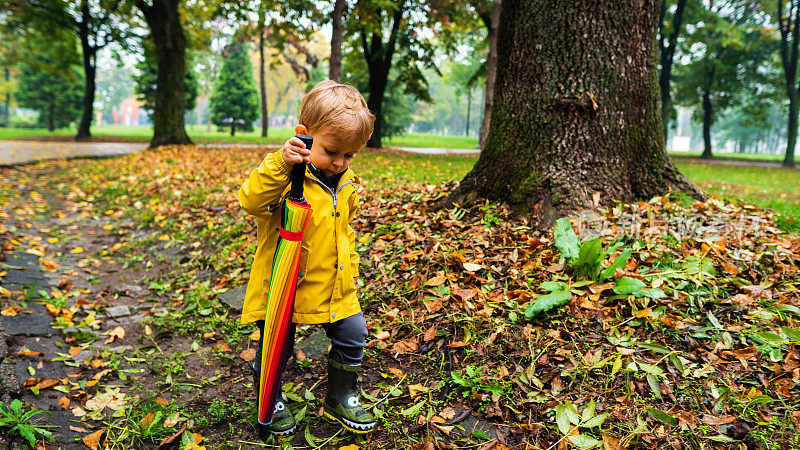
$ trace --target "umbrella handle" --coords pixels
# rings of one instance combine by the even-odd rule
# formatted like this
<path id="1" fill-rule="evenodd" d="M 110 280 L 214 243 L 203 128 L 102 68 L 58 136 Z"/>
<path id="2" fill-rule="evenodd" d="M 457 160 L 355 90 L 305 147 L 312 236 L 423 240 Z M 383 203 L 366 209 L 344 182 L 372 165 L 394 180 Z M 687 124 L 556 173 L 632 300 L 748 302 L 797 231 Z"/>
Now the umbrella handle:
<path id="1" fill-rule="evenodd" d="M 292 167 L 291 176 L 291 185 L 289 198 L 294 201 L 304 201 L 303 190 L 303 184 L 305 176 L 306 167 L 306 163 L 302 162 L 301 163 L 297 163 Z M 310 150 L 313 144 L 313 137 L 303 134 L 297 134 L 296 136 L 305 144 L 306 148 Z"/>

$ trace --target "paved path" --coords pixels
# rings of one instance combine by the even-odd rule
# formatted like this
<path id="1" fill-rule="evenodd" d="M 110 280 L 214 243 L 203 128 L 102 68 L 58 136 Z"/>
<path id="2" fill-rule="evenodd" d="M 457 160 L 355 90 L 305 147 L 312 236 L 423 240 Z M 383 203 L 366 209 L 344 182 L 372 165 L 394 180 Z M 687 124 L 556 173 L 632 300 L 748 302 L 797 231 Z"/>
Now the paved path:
<path id="1" fill-rule="evenodd" d="M 4 165 L 23 164 L 42 160 L 92 156 L 110 156 L 138 152 L 147 148 L 147 144 L 143 143 L 80 142 L 54 142 L 32 141 L 0 141 L 0 166 Z"/>

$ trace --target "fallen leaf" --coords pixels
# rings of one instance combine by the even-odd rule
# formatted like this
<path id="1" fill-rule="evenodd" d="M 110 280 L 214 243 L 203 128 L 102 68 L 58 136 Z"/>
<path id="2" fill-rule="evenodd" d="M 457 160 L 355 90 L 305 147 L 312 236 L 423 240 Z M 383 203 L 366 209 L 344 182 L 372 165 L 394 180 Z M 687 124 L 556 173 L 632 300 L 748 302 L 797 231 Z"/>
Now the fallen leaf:
<path id="1" fill-rule="evenodd" d="M 123 339 L 125 335 L 125 331 L 123 327 L 119 326 L 117 326 L 112 330 L 106 333 L 106 334 L 110 335 L 108 339 L 104 341 L 104 344 L 108 344 L 114 342 L 116 338 L 121 339 Z"/>
<path id="2" fill-rule="evenodd" d="M 251 348 L 245 350 L 240 353 L 240 358 L 248 362 L 252 361 L 255 357 L 256 353 L 256 349 L 255 348 Z"/>
<path id="3" fill-rule="evenodd" d="M 83 348 L 75 346 L 77 347 L 70 347 L 70 350 L 69 348 L 68 352 L 71 356 L 75 356 L 81 352 Z"/>
<path id="4" fill-rule="evenodd" d="M 401 353 L 399 354 L 406 353 L 416 351 L 418 347 L 417 342 L 413 339 L 408 339 L 399 341 L 394 344 L 392 348 L 392 353 Z"/>
<path id="5" fill-rule="evenodd" d="M 172 444 L 182 435 L 186 428 L 186 423 L 184 423 L 181 429 L 176 433 L 170 436 L 163 439 L 159 444 L 158 448 L 161 449 Z"/>
<path id="6" fill-rule="evenodd" d="M 69 407 L 70 403 L 70 399 L 68 397 L 64 396 L 62 396 L 58 401 L 59 406 L 60 406 L 65 409 Z"/>
<path id="7" fill-rule="evenodd" d="M 423 339 L 426 343 L 430 341 L 436 337 L 436 326 L 434 325 L 427 329 L 424 335 Z"/>
<path id="8" fill-rule="evenodd" d="M 466 271 L 470 272 L 474 272 L 479 270 L 483 268 L 481 265 L 472 263 L 464 263 L 463 266 Z"/>
<path id="9" fill-rule="evenodd" d="M 168 417 L 164 422 L 164 427 L 171 428 L 175 426 L 179 421 L 179 412 L 176 412 L 172 417 Z"/>
<path id="10" fill-rule="evenodd" d="M 413 400 L 415 398 L 422 393 L 426 393 L 430 391 L 430 388 L 426 387 L 421 384 L 416 384 L 414 385 L 410 385 L 408 386 L 410 395 Z"/>
<path id="11" fill-rule="evenodd" d="M 99 447 L 105 428 L 101 429 L 88 435 L 84 436 L 82 440 L 86 446 L 93 450 L 95 450 Z"/>

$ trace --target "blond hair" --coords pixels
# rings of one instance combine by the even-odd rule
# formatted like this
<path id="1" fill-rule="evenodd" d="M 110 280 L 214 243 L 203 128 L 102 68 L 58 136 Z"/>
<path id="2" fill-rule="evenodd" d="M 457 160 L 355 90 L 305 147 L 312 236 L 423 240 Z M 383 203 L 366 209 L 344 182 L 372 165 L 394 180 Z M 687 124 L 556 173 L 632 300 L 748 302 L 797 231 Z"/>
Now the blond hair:
<path id="1" fill-rule="evenodd" d="M 300 106 L 300 123 L 308 128 L 310 133 L 314 133 L 320 129 L 325 128 L 339 138 L 346 139 L 354 139 L 363 146 L 370 137 L 373 131 L 375 116 L 371 114 L 363 97 L 354 87 L 330 80 L 326 80 L 319 83 L 303 97 Z"/>

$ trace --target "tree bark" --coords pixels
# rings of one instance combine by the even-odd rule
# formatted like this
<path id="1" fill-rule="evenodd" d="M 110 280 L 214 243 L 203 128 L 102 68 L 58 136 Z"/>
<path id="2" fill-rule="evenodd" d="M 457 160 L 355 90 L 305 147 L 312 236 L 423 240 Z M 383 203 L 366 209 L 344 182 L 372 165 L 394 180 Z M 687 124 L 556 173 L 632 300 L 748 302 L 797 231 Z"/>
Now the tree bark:
<path id="1" fill-rule="evenodd" d="M 798 133 L 798 94 L 794 92 L 792 96 L 790 93 L 789 100 L 789 112 L 787 132 L 788 132 L 787 142 L 787 146 L 784 160 L 782 165 L 785 167 L 795 167 L 794 156 Z"/>
<path id="2" fill-rule="evenodd" d="M 703 128 L 704 150 L 701 156 L 704 159 L 711 159 L 713 156 L 712 152 L 711 131 L 711 126 L 713 122 L 713 107 L 710 98 L 710 91 L 706 88 L 703 92 L 702 106 L 703 104 Z"/>
<path id="3" fill-rule="evenodd" d="M 342 50 L 342 20 L 346 6 L 346 0 L 336 0 L 332 15 L 332 22 L 331 53 L 329 63 L 329 79 L 339 82 L 341 78 Z"/>
<path id="4" fill-rule="evenodd" d="M 259 82 L 261 102 L 261 114 L 262 124 L 261 137 L 268 137 L 268 119 L 267 96 L 265 81 L 265 65 L 264 44 L 265 28 L 263 15 L 259 19 Z"/>
<path id="5" fill-rule="evenodd" d="M 52 132 L 55 130 L 54 121 L 54 116 L 55 104 L 51 103 L 48 108 L 48 131 Z"/>
<path id="6" fill-rule="evenodd" d="M 472 95 L 471 89 L 470 89 L 467 94 L 468 100 L 466 119 L 465 132 L 465 136 L 469 136 L 470 121 L 471 99 L 471 93 Z"/>
<path id="7" fill-rule="evenodd" d="M 369 43 L 366 29 L 361 31 L 361 37 L 364 56 L 366 60 L 369 74 L 368 88 L 369 96 L 367 103 L 369 110 L 375 117 L 373 132 L 366 145 L 367 147 L 382 148 L 382 127 L 383 123 L 382 110 L 382 105 L 386 88 L 388 84 L 388 76 L 391 66 L 403 14 L 405 10 L 405 1 L 401 1 L 394 12 L 392 24 L 388 41 L 384 43 L 380 34 L 375 32 L 371 33 Z"/>
<path id="8" fill-rule="evenodd" d="M 6 92 L 5 96 L 4 107 L 4 123 L 3 127 L 7 129 L 10 125 L 10 92 Z M 8 67 L 4 68 L 5 79 L 6 83 L 10 81 L 10 71 Z"/>
<path id="9" fill-rule="evenodd" d="M 441 206 L 477 197 L 503 201 L 538 228 L 549 227 L 557 218 L 578 210 L 613 204 L 614 200 L 628 201 L 651 198 L 672 189 L 702 198 L 702 193 L 679 172 L 667 154 L 663 140 L 654 49 L 658 11 L 656 0 L 623 0 L 612 7 L 589 0 L 504 0 L 499 24 L 497 80 L 489 133 L 478 162 Z"/>
<path id="10" fill-rule="evenodd" d="M 383 120 L 382 113 L 382 105 L 385 92 L 388 82 L 388 73 L 390 68 L 390 64 L 384 64 L 381 57 L 376 60 L 368 61 L 369 79 L 369 94 L 367 102 L 368 109 L 375 117 L 373 132 L 366 145 L 367 147 L 378 148 L 382 148 L 382 124 Z"/>
<path id="11" fill-rule="evenodd" d="M 136 0 L 137 7 L 141 10 L 150 29 L 156 53 L 157 66 L 155 110 L 153 114 L 154 133 L 149 148 L 165 145 L 192 144 L 185 130 L 184 117 L 184 82 L 186 61 L 185 52 L 185 39 L 178 9 L 179 0 L 155 0 L 150 7 L 145 0 Z"/>
<path id="12" fill-rule="evenodd" d="M 484 109 L 479 140 L 479 146 L 482 150 L 485 145 L 490 126 L 492 109 L 494 100 L 494 95 L 497 67 L 497 52 L 498 30 L 500 17 L 500 13 L 502 8 L 502 0 L 496 0 L 490 17 L 482 16 L 484 23 L 487 28 L 489 41 L 489 48 L 486 65 L 487 71 L 486 82 L 484 92 Z"/>
<path id="13" fill-rule="evenodd" d="M 89 40 L 89 25 L 92 19 L 87 2 L 81 2 L 81 9 L 82 20 L 78 24 L 78 33 L 82 48 L 85 79 L 85 83 L 82 116 L 78 125 L 77 133 L 75 139 L 78 140 L 88 139 L 92 136 L 90 129 L 92 121 L 96 84 L 96 55 L 98 48 L 96 45 L 92 45 Z"/>
<path id="14" fill-rule="evenodd" d="M 661 91 L 661 114 L 663 126 L 663 137 L 666 144 L 668 136 L 668 127 L 671 117 L 672 103 L 672 99 L 670 86 L 671 82 L 671 71 L 673 66 L 674 56 L 677 45 L 677 41 L 682 25 L 682 19 L 687 0 L 678 0 L 675 12 L 672 19 L 672 31 L 668 37 L 663 36 L 666 17 L 666 0 L 661 0 L 660 7 L 658 37 L 660 62 L 659 83 Z"/>

